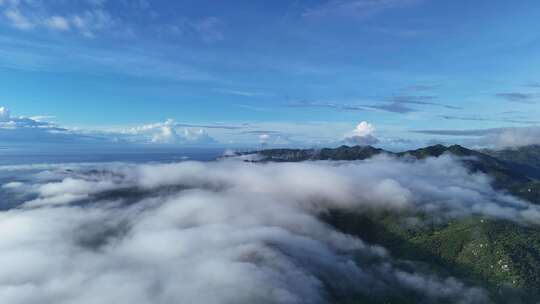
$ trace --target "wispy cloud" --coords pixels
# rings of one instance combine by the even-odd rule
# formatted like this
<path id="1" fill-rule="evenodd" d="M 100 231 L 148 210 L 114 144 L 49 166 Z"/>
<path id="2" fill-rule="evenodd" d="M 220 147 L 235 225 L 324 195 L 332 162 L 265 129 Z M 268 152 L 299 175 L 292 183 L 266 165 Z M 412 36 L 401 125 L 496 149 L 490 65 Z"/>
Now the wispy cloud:
<path id="1" fill-rule="evenodd" d="M 439 117 L 448 120 L 474 121 L 498 122 L 516 123 L 525 124 L 531 124 L 540 123 L 540 120 L 519 119 L 517 118 L 490 118 L 475 116 L 463 116 L 441 115 L 437 116 Z"/>
<path id="2" fill-rule="evenodd" d="M 45 26 L 46 26 L 51 29 L 61 31 L 67 31 L 71 29 L 71 27 L 70 23 L 66 18 L 59 16 L 53 16 L 49 18 L 47 18 L 44 22 Z"/>
<path id="3" fill-rule="evenodd" d="M 268 96 L 268 94 L 267 93 L 251 91 L 244 90 L 226 89 L 216 89 L 213 91 L 220 93 L 237 96 L 246 97 L 255 97 Z"/>
<path id="4" fill-rule="evenodd" d="M 121 22 L 117 19 L 113 18 L 108 12 L 102 9 L 95 9 L 91 10 L 88 10 L 70 17 L 69 21 L 72 26 L 77 29 L 85 36 L 89 38 L 95 37 L 96 33 L 112 28 Z"/>
<path id="5" fill-rule="evenodd" d="M 322 102 L 305 100 L 291 103 L 288 104 L 289 107 L 309 107 L 330 108 L 338 110 L 351 111 L 368 111 L 377 110 L 400 114 L 405 114 L 418 111 L 418 109 L 407 106 L 408 104 L 424 106 L 433 106 L 456 110 L 462 110 L 463 108 L 451 105 L 435 102 L 437 98 L 436 96 L 430 96 L 424 95 L 420 96 L 404 95 L 397 95 L 378 102 L 349 104 L 332 102 Z"/>
<path id="6" fill-rule="evenodd" d="M 408 107 L 401 102 L 391 102 L 391 103 L 367 105 L 368 108 L 375 109 L 400 114 L 404 114 L 417 111 L 418 110 Z"/>
<path id="7" fill-rule="evenodd" d="M 311 108 L 309 107 L 316 108 L 327 108 L 339 110 L 356 111 L 368 111 L 373 110 L 373 107 L 361 105 L 343 104 L 331 102 L 321 102 L 315 101 L 303 100 L 301 101 L 292 102 L 285 105 L 288 107 L 297 108 L 304 108 L 302 107 Z"/>
<path id="8" fill-rule="evenodd" d="M 405 106 L 403 103 L 395 102 L 375 104 L 345 104 L 329 102 L 303 101 L 299 101 L 301 102 L 296 102 L 287 104 L 288 107 L 302 107 L 325 108 L 329 108 L 342 111 L 383 111 L 395 113 L 402 114 L 413 112 L 418 110 Z"/>
<path id="9" fill-rule="evenodd" d="M 417 38 L 425 35 L 429 33 L 429 31 L 428 30 L 416 29 L 396 28 L 382 27 L 369 27 L 366 29 L 379 33 L 399 38 L 406 39 Z"/>
<path id="10" fill-rule="evenodd" d="M 276 110 L 276 108 L 269 106 L 263 106 L 247 104 L 233 104 L 232 106 L 248 110 L 258 112 L 275 112 Z"/>
<path id="11" fill-rule="evenodd" d="M 54 3 L 27 1 L 7 1 L 0 4 L 0 9 L 4 6 L 4 15 L 9 23 L 14 27 L 21 30 L 30 30 L 42 28 L 54 31 L 65 32 L 73 30 L 87 37 L 94 37 L 96 33 L 111 29 L 116 26 L 122 23 L 119 19 L 113 17 L 104 7 L 104 1 L 80 1 L 76 3 L 77 5 L 76 9 L 66 9 L 67 5 L 64 3 L 62 9 L 58 8 L 58 3 Z M 60 14 L 54 12 L 62 11 L 66 13 Z"/>
<path id="12" fill-rule="evenodd" d="M 411 85 L 404 88 L 403 87 L 403 91 L 419 92 L 430 91 L 440 87 L 440 85 L 428 84 L 414 84 L 416 85 Z"/>
<path id="13" fill-rule="evenodd" d="M 23 30 L 28 30 L 32 29 L 37 25 L 31 21 L 25 16 L 17 9 L 15 8 L 11 8 L 13 9 L 6 9 L 4 12 L 5 17 L 10 21 L 11 25 L 18 29 Z"/>
<path id="14" fill-rule="evenodd" d="M 388 10 L 403 8 L 421 3 L 423 0 L 330 0 L 321 5 L 307 9 L 302 15 L 306 18 L 314 18 L 343 16 L 361 19 L 367 18 Z"/>
<path id="15" fill-rule="evenodd" d="M 218 42 L 224 40 L 225 36 L 223 31 L 224 23 L 221 19 L 214 17 L 207 17 L 199 20 L 189 21 L 194 30 L 196 30 L 204 42 L 211 43 Z"/>
<path id="16" fill-rule="evenodd" d="M 433 135 L 450 136 L 456 136 L 477 137 L 473 140 L 467 143 L 482 147 L 486 147 L 499 149 L 510 148 L 532 145 L 540 145 L 540 127 L 536 126 L 532 126 L 530 127 L 518 127 L 500 128 L 478 129 L 468 129 L 456 130 L 449 129 L 443 130 L 415 130 L 410 132 Z"/>
<path id="17" fill-rule="evenodd" d="M 540 82 L 531 82 L 526 84 L 523 86 L 534 88 L 540 88 Z"/>
<path id="18" fill-rule="evenodd" d="M 524 103 L 534 103 L 536 98 L 537 98 L 537 95 L 533 94 L 516 92 L 508 92 L 506 93 L 499 93 L 495 95 L 497 97 L 505 100 L 509 102 Z"/>
<path id="19" fill-rule="evenodd" d="M 193 81 L 210 81 L 219 84 L 218 79 L 205 70 L 195 66 L 188 61 L 167 57 L 150 47 L 142 49 L 135 47 L 131 48 L 127 47 L 119 50 L 96 47 L 80 46 L 82 45 L 56 43 L 48 41 L 33 41 L 14 37 L 0 36 L 0 55 L 0 66 L 26 70 L 62 72 L 72 72 L 85 71 L 91 73 L 97 72 L 101 74 L 120 75 L 135 77 L 143 77 L 147 79 L 159 79 L 176 82 Z M 24 48 L 26 52 L 20 52 L 19 48 Z"/>
<path id="20" fill-rule="evenodd" d="M 456 129 L 456 130 L 451 129 L 431 130 L 414 130 L 410 132 L 416 133 L 433 135 L 456 136 L 479 136 L 498 133 L 504 129 L 502 128 L 495 128 L 493 129 L 470 129 L 460 130 Z"/>
<path id="21" fill-rule="evenodd" d="M 285 133 L 281 131 L 269 130 L 252 130 L 248 131 L 244 131 L 240 133 L 245 134 L 258 135 L 265 134 L 285 134 Z"/>
<path id="22" fill-rule="evenodd" d="M 491 121 L 491 119 L 484 118 L 480 117 L 464 116 L 459 116 L 443 115 L 439 115 L 439 117 L 445 119 L 450 120 L 454 120 L 473 121 Z"/>
<path id="23" fill-rule="evenodd" d="M 175 123 L 176 126 L 181 127 L 201 128 L 210 129 L 220 129 L 233 130 L 244 129 L 249 126 L 247 124 L 239 125 L 219 124 L 218 123 L 214 124 L 197 124 L 179 123 Z"/>
<path id="24" fill-rule="evenodd" d="M 5 107 L 0 107 L 0 141 L 4 143 L 85 143 L 108 142 L 107 138 L 93 134 L 85 134 L 72 129 L 64 128 L 43 119 L 45 116 L 31 118 L 19 116 L 12 116 L 10 111 Z"/>
<path id="25" fill-rule="evenodd" d="M 422 105 L 436 106 L 445 108 L 450 109 L 458 110 L 462 110 L 463 108 L 451 105 L 434 102 L 437 98 L 436 96 L 419 96 L 399 95 L 401 96 L 396 96 L 391 98 L 390 100 L 397 103 L 404 103 Z"/>

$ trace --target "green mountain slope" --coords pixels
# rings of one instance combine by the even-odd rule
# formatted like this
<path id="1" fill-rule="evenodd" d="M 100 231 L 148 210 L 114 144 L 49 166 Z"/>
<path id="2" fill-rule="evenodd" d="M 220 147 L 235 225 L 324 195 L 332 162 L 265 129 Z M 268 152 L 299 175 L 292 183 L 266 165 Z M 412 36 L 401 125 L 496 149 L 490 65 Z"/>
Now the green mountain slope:
<path id="1" fill-rule="evenodd" d="M 295 162 L 313 160 L 361 160 L 369 158 L 382 153 L 386 153 L 390 154 L 392 153 L 380 149 L 369 146 L 355 146 L 351 147 L 347 146 L 341 146 L 337 148 L 309 149 L 271 149 L 247 153 L 247 154 L 254 153 L 258 154 L 262 158 L 258 161 L 265 162 L 271 161 L 276 162 Z"/>
<path id="2" fill-rule="evenodd" d="M 443 225 L 423 226 L 414 228 L 408 227 L 401 220 L 400 216 L 395 214 L 377 215 L 364 215 L 334 211 L 323 216 L 326 221 L 340 230 L 360 237 L 366 241 L 386 247 L 394 257 L 424 263 L 432 270 L 442 275 L 456 277 L 487 289 L 495 297 L 497 303 L 537 303 L 540 299 L 540 293 L 538 289 L 540 285 L 540 228 L 520 226 L 514 223 L 503 221 L 497 221 L 474 217 L 450 222 Z"/>
<path id="3" fill-rule="evenodd" d="M 513 149 L 495 150 L 483 150 L 482 152 L 486 154 L 490 155 L 496 158 L 514 163 L 520 164 L 537 168 L 540 168 L 540 145 L 533 145 L 529 146 L 526 146 Z"/>

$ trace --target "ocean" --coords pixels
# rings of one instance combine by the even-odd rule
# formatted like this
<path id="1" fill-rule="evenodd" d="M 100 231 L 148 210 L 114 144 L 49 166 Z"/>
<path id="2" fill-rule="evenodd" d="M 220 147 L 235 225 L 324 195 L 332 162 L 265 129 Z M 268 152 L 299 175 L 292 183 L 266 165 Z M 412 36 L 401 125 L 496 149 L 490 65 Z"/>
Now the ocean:
<path id="1" fill-rule="evenodd" d="M 46 164 L 74 163 L 113 162 L 143 163 L 150 162 L 173 162 L 187 160 L 208 161 L 213 160 L 222 155 L 225 150 L 224 148 L 177 148 L 143 147 L 115 148 L 82 146 L 74 147 L 64 147 L 57 145 L 52 146 L 40 145 L 32 146 L 0 146 L 0 166 L 13 165 Z"/>

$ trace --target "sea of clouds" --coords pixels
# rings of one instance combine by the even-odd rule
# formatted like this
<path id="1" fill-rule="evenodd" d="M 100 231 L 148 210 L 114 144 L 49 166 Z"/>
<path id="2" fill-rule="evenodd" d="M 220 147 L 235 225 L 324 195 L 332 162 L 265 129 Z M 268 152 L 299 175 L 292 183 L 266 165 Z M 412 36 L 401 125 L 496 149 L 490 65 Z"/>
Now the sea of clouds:
<path id="1" fill-rule="evenodd" d="M 513 221 L 526 225 L 540 222 L 540 208 L 493 189 L 487 176 L 479 173 L 472 174 L 450 155 L 421 161 L 401 160 L 385 157 L 356 162 L 248 163 L 232 159 L 213 162 L 190 162 L 136 165 L 130 164 L 56 165 L 0 167 L 0 172 L 7 176 L 28 176 L 23 180 L 6 181 L 1 190 L 20 202 L 17 207 L 0 211 L 0 297 L 4 303 L 135 303 L 323 303 L 360 294 L 373 296 L 404 292 L 419 295 L 426 303 L 449 299 L 457 303 L 487 303 L 490 299 L 485 291 L 450 277 L 442 277 L 420 271 L 412 262 L 396 260 L 382 247 L 340 232 L 320 219 L 320 215 L 334 209 L 357 212 L 388 210 L 406 214 L 429 213 L 433 221 L 443 221 L 472 214 Z"/>

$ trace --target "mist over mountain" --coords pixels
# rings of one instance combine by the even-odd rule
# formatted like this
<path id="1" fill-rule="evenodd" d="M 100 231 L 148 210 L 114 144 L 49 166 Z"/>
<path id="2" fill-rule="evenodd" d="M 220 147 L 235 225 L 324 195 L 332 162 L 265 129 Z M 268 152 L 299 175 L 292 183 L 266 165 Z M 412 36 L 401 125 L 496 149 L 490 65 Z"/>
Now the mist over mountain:
<path id="1" fill-rule="evenodd" d="M 0 293 L 8 303 L 99 303 L 117 301 L 124 303 L 169 303 L 176 300 L 201 303 L 500 303 L 534 303 L 538 297 L 535 287 L 540 277 L 540 260 L 536 254 L 540 245 L 540 207 L 513 188 L 499 187 L 498 180 L 513 180 L 521 166 L 461 147 L 434 146 L 403 153 L 392 153 L 369 147 L 345 147 L 317 150 L 269 150 L 257 152 L 258 156 L 243 153 L 211 162 L 188 161 L 160 164 L 101 163 L 0 166 L 2 176 L 18 176 L 17 180 L 4 183 L 1 191 L 11 204 L 2 203 L 0 229 L 6 232 L 0 240 L 0 257 L 7 266 L 0 273 Z M 523 174 L 514 180 L 515 185 L 535 183 L 534 174 Z"/>
<path id="2" fill-rule="evenodd" d="M 536 296 L 527 300 L 525 296 L 518 296 L 507 286 L 523 286 L 529 293 L 536 294 L 535 287 L 539 279 L 539 261 L 537 253 L 539 248 L 538 229 L 502 220 L 490 221 L 481 217 L 473 216 L 441 225 L 419 228 L 404 228 L 398 223 L 400 216 L 394 214 L 376 215 L 361 215 L 338 211 L 332 213 L 327 219 L 342 230 L 385 245 L 390 251 L 399 256 L 422 260 L 445 269 L 453 269 L 465 276 L 488 283 L 501 296 L 511 294 L 512 301 L 528 303 L 535 303 Z M 476 151 L 456 145 L 450 146 L 436 145 L 409 151 L 395 153 L 366 146 L 343 146 L 335 149 L 309 150 L 271 150 L 256 152 L 259 156 L 251 161 L 261 162 L 276 161 L 299 161 L 307 159 L 362 160 L 382 155 L 403 161 L 429 160 L 435 158 L 454 157 L 459 164 L 471 174 L 480 173 L 489 178 L 489 184 L 499 192 L 513 195 L 534 204 L 540 203 L 539 169 L 536 155 L 540 152 L 539 146 L 529 146 L 513 149 Z M 404 170 L 403 174 L 409 177 L 410 171 Z M 432 218 L 436 214 L 429 214 L 424 218 Z"/>
<path id="3" fill-rule="evenodd" d="M 513 185 L 522 185 L 528 182 L 532 182 L 540 178 L 540 165 L 538 156 L 540 152 L 540 146 L 529 146 L 516 149 L 504 150 L 471 150 L 459 145 L 445 146 L 441 144 L 402 152 L 393 152 L 370 146 L 341 146 L 337 148 L 311 149 L 273 149 L 241 153 L 237 153 L 236 155 L 258 162 L 290 162 L 324 160 L 333 160 L 337 161 L 348 160 L 364 160 L 379 155 L 407 159 L 424 159 L 430 157 L 438 157 L 444 155 L 452 155 L 461 158 L 461 163 L 474 172 L 482 172 L 494 178 L 494 186 L 510 189 Z"/>

